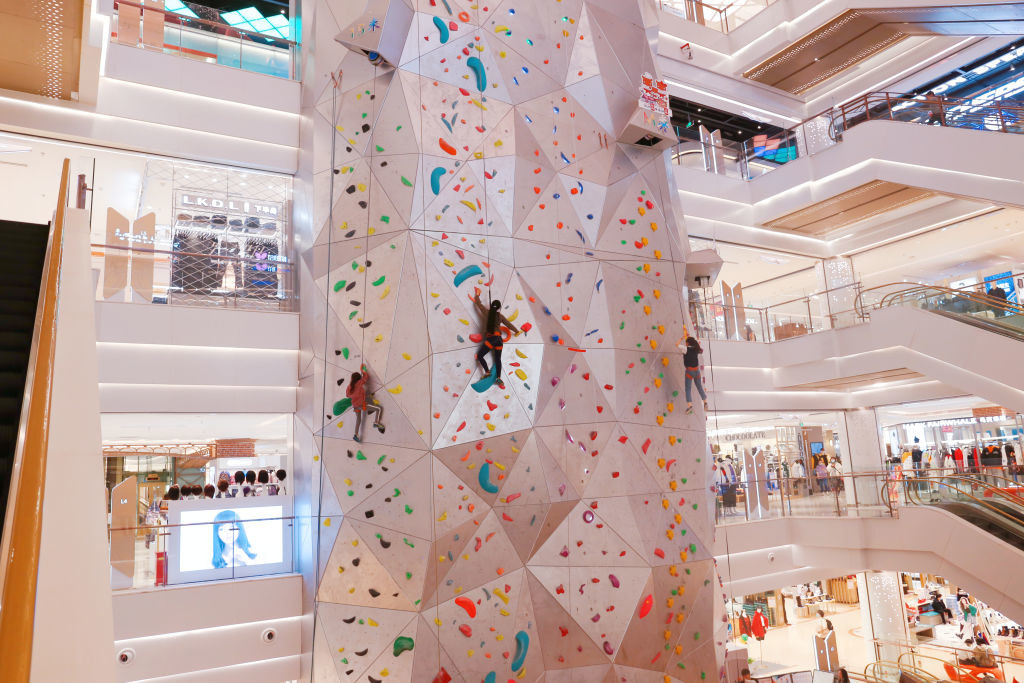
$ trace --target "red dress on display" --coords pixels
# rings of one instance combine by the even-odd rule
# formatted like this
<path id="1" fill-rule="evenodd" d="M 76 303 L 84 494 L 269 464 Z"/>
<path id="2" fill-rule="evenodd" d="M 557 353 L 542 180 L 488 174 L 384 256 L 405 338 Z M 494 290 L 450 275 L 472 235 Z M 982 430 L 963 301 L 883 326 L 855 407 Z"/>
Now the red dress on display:
<path id="1" fill-rule="evenodd" d="M 962 472 L 964 468 L 964 457 L 962 449 L 958 447 L 953 452 L 953 457 L 955 461 L 957 470 L 960 472 Z"/>
<path id="2" fill-rule="evenodd" d="M 766 616 L 759 607 L 752 616 L 751 630 L 754 636 L 758 640 L 763 640 L 768 626 L 768 621 Z"/>

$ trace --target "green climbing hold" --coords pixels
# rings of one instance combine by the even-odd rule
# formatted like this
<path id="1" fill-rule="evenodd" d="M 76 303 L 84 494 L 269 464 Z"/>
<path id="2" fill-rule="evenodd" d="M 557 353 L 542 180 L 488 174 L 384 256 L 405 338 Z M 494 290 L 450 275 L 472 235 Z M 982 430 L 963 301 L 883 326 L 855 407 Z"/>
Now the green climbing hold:
<path id="1" fill-rule="evenodd" d="M 335 293 L 339 291 L 346 286 L 347 282 L 346 280 L 340 280 L 335 284 L 333 289 Z"/>
<path id="2" fill-rule="evenodd" d="M 381 275 L 378 279 L 372 282 L 371 284 L 376 287 L 379 286 L 384 283 L 386 277 L 385 275 Z"/>
<path id="3" fill-rule="evenodd" d="M 342 355 L 346 360 L 349 359 L 350 353 L 350 351 L 348 347 L 343 347 L 341 350 Z"/>
<path id="4" fill-rule="evenodd" d="M 351 398 L 343 398 L 334 404 L 332 412 L 334 416 L 338 416 L 344 413 L 351 405 Z"/>
<path id="5" fill-rule="evenodd" d="M 402 184 L 408 187 L 412 187 L 413 185 L 411 181 L 403 175 L 402 177 L 401 175 L 401 180 Z"/>
<path id="6" fill-rule="evenodd" d="M 407 651 L 412 651 L 414 648 L 414 641 L 412 638 L 405 636 L 399 636 L 395 641 L 393 647 L 393 655 L 396 657 Z"/>

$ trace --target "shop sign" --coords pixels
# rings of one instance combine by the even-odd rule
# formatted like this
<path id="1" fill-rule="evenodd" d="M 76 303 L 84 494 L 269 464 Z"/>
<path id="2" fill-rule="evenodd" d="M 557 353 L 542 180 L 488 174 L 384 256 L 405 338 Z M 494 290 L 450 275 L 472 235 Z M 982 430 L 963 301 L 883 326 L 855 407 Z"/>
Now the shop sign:
<path id="1" fill-rule="evenodd" d="M 999 406 L 987 406 L 985 407 L 980 407 L 972 408 L 972 413 L 975 418 L 990 418 L 1003 419 L 1012 416 L 1014 412 Z"/>
<path id="2" fill-rule="evenodd" d="M 736 441 L 757 440 L 774 438 L 774 435 L 769 436 L 768 432 L 764 430 L 721 430 L 718 432 L 711 432 L 711 437 L 720 441 Z"/>
<path id="3" fill-rule="evenodd" d="M 229 213 L 234 214 L 273 218 L 277 218 L 283 214 L 283 207 L 282 203 L 243 198 L 220 194 L 205 194 L 192 191 L 175 191 L 175 208 L 196 212 L 199 211 Z"/>
<path id="4" fill-rule="evenodd" d="M 670 117 L 671 113 L 667 83 L 662 80 L 654 78 L 651 73 L 646 72 L 641 75 L 642 83 L 640 88 L 641 96 L 639 102 L 641 108 L 655 113 L 663 117 Z"/>

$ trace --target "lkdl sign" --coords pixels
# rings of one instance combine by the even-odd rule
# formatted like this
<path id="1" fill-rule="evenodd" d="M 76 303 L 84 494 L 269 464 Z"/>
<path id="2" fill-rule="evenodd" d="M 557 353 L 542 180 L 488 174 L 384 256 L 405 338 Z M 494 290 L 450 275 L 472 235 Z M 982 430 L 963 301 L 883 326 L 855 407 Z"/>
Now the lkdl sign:
<path id="1" fill-rule="evenodd" d="M 175 196 L 175 208 L 196 212 L 203 211 L 213 213 L 233 214 L 277 219 L 283 215 L 283 207 L 281 203 L 234 197 L 224 195 L 202 194 L 191 191 L 176 191 Z"/>

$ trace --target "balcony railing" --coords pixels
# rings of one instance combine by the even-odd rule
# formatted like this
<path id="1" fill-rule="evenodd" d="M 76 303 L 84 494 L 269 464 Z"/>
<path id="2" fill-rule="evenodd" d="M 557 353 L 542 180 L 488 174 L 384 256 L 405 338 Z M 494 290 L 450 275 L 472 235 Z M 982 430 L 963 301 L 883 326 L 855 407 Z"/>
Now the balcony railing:
<path id="1" fill-rule="evenodd" d="M 871 120 L 884 120 L 1015 134 L 1024 134 L 1024 103 L 1006 100 L 979 105 L 970 100 L 931 96 L 909 97 L 895 93 L 876 92 L 866 94 L 775 134 L 761 134 L 740 142 L 706 143 L 681 138 L 673 154 L 674 164 L 699 168 L 697 153 L 707 171 L 746 180 L 751 180 L 797 159 L 813 155 L 842 141 L 844 133 L 852 127 Z"/>
<path id="2" fill-rule="evenodd" d="M 659 5 L 662 10 L 709 28 L 726 34 L 735 29 L 776 1 L 774 0 L 722 0 L 718 2 L 702 2 L 698 0 L 660 0 Z"/>
<path id="3" fill-rule="evenodd" d="M 258 73 L 290 79 L 299 79 L 298 43 L 280 36 L 290 27 L 275 29 L 267 25 L 274 35 L 252 31 L 230 25 L 221 18 L 222 11 L 193 3 L 176 3 L 182 7 L 174 11 L 165 9 L 164 0 L 115 0 L 116 17 L 111 38 L 116 43 L 174 54 L 191 59 L 228 66 Z"/>
<path id="4" fill-rule="evenodd" d="M 715 301 L 698 304 L 696 320 L 699 336 L 712 339 L 759 342 L 773 342 L 822 331 L 851 326 L 864 321 L 864 316 L 857 311 L 855 306 L 861 287 L 860 283 L 854 283 L 763 307 L 752 307 L 728 305 Z"/>

